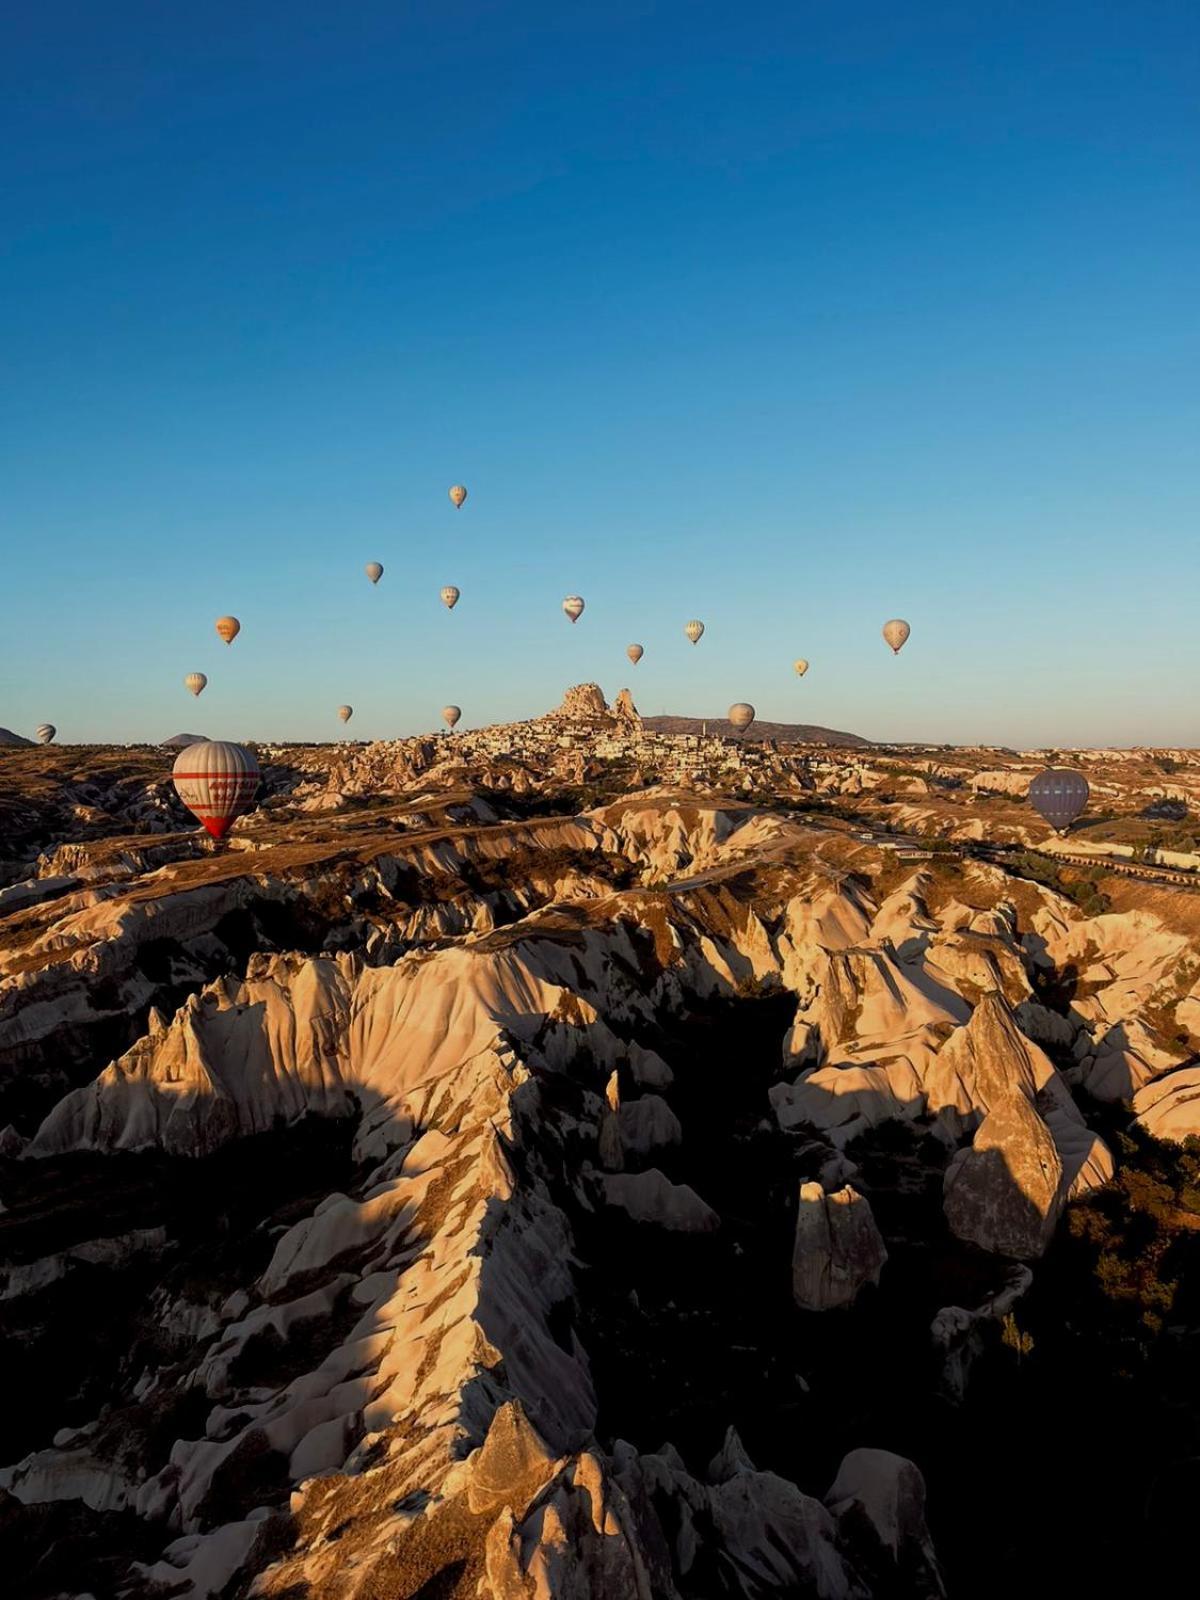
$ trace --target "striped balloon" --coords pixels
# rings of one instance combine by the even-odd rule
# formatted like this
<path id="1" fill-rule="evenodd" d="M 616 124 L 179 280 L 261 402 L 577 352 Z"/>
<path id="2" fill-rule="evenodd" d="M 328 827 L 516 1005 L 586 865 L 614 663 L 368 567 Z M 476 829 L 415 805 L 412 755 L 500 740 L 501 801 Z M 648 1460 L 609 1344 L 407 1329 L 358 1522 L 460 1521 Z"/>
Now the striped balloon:
<path id="1" fill-rule="evenodd" d="M 53 740 L 57 731 L 55 726 L 48 723 L 44 723 L 35 730 L 35 736 L 40 743 L 47 744 Z"/>
<path id="2" fill-rule="evenodd" d="M 448 585 L 441 588 L 440 595 L 443 604 L 449 609 L 453 609 L 460 597 L 460 591 L 458 587 L 452 585 Z"/>
<path id="3" fill-rule="evenodd" d="M 173 768 L 173 781 L 179 797 L 215 840 L 222 840 L 236 818 L 252 808 L 260 779 L 259 766 L 252 752 L 237 744 L 221 741 L 208 741 L 188 746 L 176 759 Z"/>

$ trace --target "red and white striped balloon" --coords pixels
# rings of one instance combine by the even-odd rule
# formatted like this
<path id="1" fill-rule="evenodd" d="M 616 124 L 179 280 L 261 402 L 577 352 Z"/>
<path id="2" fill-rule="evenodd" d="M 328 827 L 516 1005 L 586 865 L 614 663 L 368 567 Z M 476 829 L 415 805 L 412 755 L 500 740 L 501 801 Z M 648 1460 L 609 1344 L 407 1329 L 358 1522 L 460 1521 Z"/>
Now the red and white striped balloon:
<path id="1" fill-rule="evenodd" d="M 223 741 L 207 741 L 190 745 L 180 752 L 173 765 L 173 781 L 179 797 L 215 840 L 222 840 L 236 818 L 252 808 L 260 779 L 259 767 L 253 753 L 240 745 Z"/>

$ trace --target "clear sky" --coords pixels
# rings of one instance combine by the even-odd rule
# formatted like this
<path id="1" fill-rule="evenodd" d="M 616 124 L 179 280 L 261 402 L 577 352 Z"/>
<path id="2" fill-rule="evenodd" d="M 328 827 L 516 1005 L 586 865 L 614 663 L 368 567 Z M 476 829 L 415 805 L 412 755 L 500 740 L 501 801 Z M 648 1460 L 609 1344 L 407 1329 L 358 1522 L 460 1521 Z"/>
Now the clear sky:
<path id="1" fill-rule="evenodd" d="M 879 737 L 1062 743 L 1200 743 L 1200 335 L 1200 11 L 1193 0 L 1076 3 L 632 0 L 205 1 L 45 0 L 8 9 L 0 58 L 0 726 L 56 722 L 63 740 L 159 738 L 184 728 L 217 737 L 335 737 L 337 704 L 355 705 L 351 734 L 378 738 L 432 728 L 445 701 L 462 704 L 465 726 L 540 713 L 578 680 L 632 688 L 642 711 L 711 715 L 744 698 L 770 719 L 807 720 Z M 878 631 L 895 614 L 913 623 L 909 646 L 893 659 Z M 226 610 L 244 623 L 230 650 L 211 631 Z M 571 591 L 588 601 L 575 628 L 559 610 Z M 211 678 L 199 702 L 180 683 L 191 669 Z M 691 616 L 709 629 L 695 650 L 681 632 Z M 444 582 L 463 590 L 453 615 L 437 601 Z M 471 496 L 456 514 L 445 491 L 457 481 Z M 361 572 L 371 558 L 387 567 L 376 589 Z"/>

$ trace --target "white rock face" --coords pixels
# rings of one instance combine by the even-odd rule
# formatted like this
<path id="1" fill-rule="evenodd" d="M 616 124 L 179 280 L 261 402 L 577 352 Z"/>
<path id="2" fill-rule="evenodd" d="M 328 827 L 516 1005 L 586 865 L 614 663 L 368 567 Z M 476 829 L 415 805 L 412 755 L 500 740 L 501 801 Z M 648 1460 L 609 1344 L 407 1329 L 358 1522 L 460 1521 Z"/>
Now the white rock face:
<path id="1" fill-rule="evenodd" d="M 1143 1087 L 1134 1096 L 1133 1107 L 1140 1124 L 1157 1138 L 1180 1143 L 1192 1136 L 1200 1136 L 1200 1066 L 1192 1066 L 1172 1072 Z"/>
<path id="2" fill-rule="evenodd" d="M 822 1311 L 850 1306 L 868 1283 L 877 1284 L 888 1253 L 866 1199 L 849 1185 L 828 1195 L 818 1182 L 801 1184 L 793 1257 L 793 1294 L 797 1304 L 804 1310 Z"/>

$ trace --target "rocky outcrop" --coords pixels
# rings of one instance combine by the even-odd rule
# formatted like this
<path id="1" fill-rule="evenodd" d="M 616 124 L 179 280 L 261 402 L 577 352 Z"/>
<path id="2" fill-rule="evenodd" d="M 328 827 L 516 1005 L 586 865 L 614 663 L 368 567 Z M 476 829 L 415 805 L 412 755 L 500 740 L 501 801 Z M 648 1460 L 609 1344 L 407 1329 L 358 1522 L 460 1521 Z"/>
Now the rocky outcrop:
<path id="1" fill-rule="evenodd" d="M 695 1233 L 712 1232 L 720 1226 L 720 1218 L 687 1184 L 672 1184 L 658 1168 L 635 1174 L 614 1174 L 603 1179 L 605 1197 L 609 1205 L 624 1212 L 635 1222 L 654 1225 L 674 1232 Z"/>
<path id="2" fill-rule="evenodd" d="M 824 1500 L 845 1540 L 856 1550 L 859 1565 L 875 1579 L 874 1587 L 928 1600 L 943 1596 L 946 1591 L 925 1516 L 926 1490 L 923 1476 L 913 1462 L 884 1450 L 858 1448 L 846 1455 Z"/>
<path id="3" fill-rule="evenodd" d="M 589 721 L 608 718 L 609 709 L 600 686 L 595 683 L 586 683 L 571 687 L 564 694 L 563 700 L 555 715 L 573 721 Z"/>
<path id="4" fill-rule="evenodd" d="M 867 1200 L 850 1185 L 827 1195 L 819 1182 L 801 1184 L 793 1256 L 793 1296 L 803 1310 L 822 1311 L 851 1306 L 867 1284 L 876 1284 L 888 1254 Z"/>
<path id="5" fill-rule="evenodd" d="M 954 1234 L 992 1252 L 1022 1259 L 1036 1258 L 1044 1252 L 1055 1226 L 1063 1200 L 1063 1167 L 1049 1130 L 1023 1094 L 1014 1092 L 996 1100 L 978 1128 L 971 1146 L 956 1155 L 945 1176 L 945 1207 L 947 1219 Z"/>

